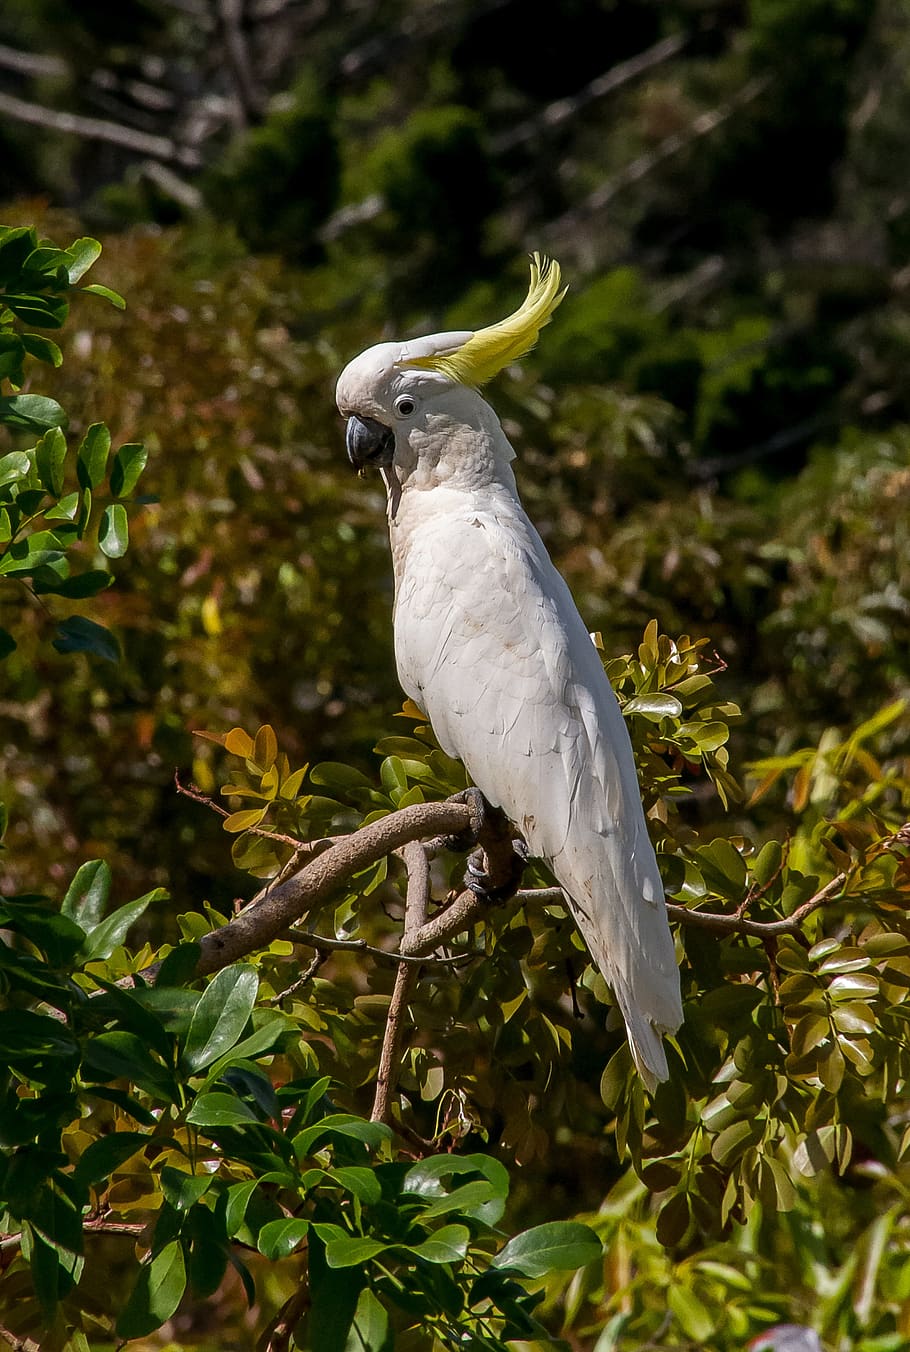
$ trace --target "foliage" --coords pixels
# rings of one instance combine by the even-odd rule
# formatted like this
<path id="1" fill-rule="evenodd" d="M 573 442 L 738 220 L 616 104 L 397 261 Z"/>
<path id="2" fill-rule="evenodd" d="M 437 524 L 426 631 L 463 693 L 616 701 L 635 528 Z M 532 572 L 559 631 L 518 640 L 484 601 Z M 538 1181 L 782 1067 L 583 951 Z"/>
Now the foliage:
<path id="1" fill-rule="evenodd" d="M 105 240 L 105 276 L 131 309 L 74 301 L 63 367 L 36 316 L 63 316 L 75 254 L 30 237 L 26 312 L 2 323 L 3 408 L 68 409 L 69 427 L 3 425 L 1 508 L 53 512 L 97 470 L 106 444 L 150 447 L 140 501 L 118 496 L 109 453 L 87 516 L 16 521 L 30 571 L 0 579 L 7 644 L 0 715 L 9 821 L 1 863 L 8 1050 L 3 1144 L 13 1167 L 0 1322 L 44 1346 L 102 1346 L 117 1336 L 206 1348 L 314 1343 L 303 1300 L 334 1303 L 333 1346 L 427 1346 L 431 1323 L 496 1339 L 538 1321 L 537 1346 L 732 1352 L 782 1318 L 816 1327 L 827 1352 L 895 1352 L 908 1344 L 907 1104 L 908 490 L 907 154 L 910 18 L 906 0 L 570 3 L 543 29 L 520 4 L 252 5 L 232 28 L 232 7 L 34 0 L 0 15 L 5 104 L 98 119 L 160 138 L 155 153 L 7 115 L 0 130 L 5 180 L 30 198 L 2 214 L 68 240 L 113 219 L 137 224 Z M 546 875 L 529 866 L 524 891 L 406 970 L 396 961 L 406 888 L 401 858 L 372 859 L 280 936 L 209 979 L 192 976 L 193 957 L 239 921 L 257 888 L 279 893 L 367 833 L 464 785 L 412 709 L 402 722 L 389 635 L 390 579 L 380 491 L 349 477 L 330 393 L 339 368 L 371 341 L 493 321 L 521 299 L 526 253 L 542 246 L 560 257 L 571 291 L 536 353 L 490 392 L 516 450 L 520 491 L 602 648 L 625 707 L 676 929 L 688 1011 L 670 1082 L 652 1101 L 635 1082 L 615 1014 Z M 368 1120 L 401 973 L 410 981 L 390 1136 Z M 587 1227 L 572 1270 L 495 1266 L 564 1225 Z M 464 853 L 438 847 L 431 869 L 435 917 L 464 872 Z M 128 508 L 129 551 L 115 559 L 98 544 L 105 509 Z M 330 1268 L 322 1249 L 352 1241 L 389 1246 L 351 1267 Z M 59 652 L 50 641 L 72 623 L 117 653 Z M 202 1043 L 215 1004 L 226 1009 L 220 1081 Z M 450 1230 L 444 1262 L 412 1253 Z M 174 766 L 211 808 L 173 791 Z M 41 482 L 61 453 L 65 483 Z"/>
<path id="2" fill-rule="evenodd" d="M 205 199 L 219 220 L 232 222 L 241 238 L 254 250 L 280 249 L 290 258 L 305 259 L 317 252 L 315 233 L 336 203 L 340 176 L 339 156 L 330 108 L 308 81 L 301 80 L 262 124 L 231 143 L 223 157 L 208 171 Z"/>
<path id="3" fill-rule="evenodd" d="M 105 914 L 111 886 L 110 870 L 95 862 L 79 870 L 59 910 L 35 898 L 12 898 L 3 906 L 5 987 L 11 1005 L 3 1015 L 2 1038 L 10 1064 L 3 1104 L 5 1232 L 14 1234 L 22 1255 L 6 1276 L 3 1325 L 23 1337 L 45 1329 L 41 1347 L 84 1346 L 98 1328 L 114 1329 L 125 1341 L 143 1337 L 172 1317 L 187 1290 L 199 1300 L 213 1295 L 231 1264 L 252 1303 L 256 1286 L 244 1253 L 280 1264 L 305 1251 L 309 1270 L 308 1312 L 296 1337 L 315 1349 L 342 1347 L 352 1326 L 366 1347 L 386 1347 L 389 1327 L 430 1329 L 443 1345 L 456 1346 L 469 1331 L 478 1347 L 500 1348 L 503 1338 L 535 1335 L 534 1298 L 518 1282 L 597 1260 L 602 1246 L 591 1229 L 575 1221 L 538 1226 L 499 1242 L 509 1180 L 503 1165 L 487 1155 L 440 1156 L 413 1163 L 396 1157 L 389 1127 L 335 1109 L 331 1076 L 314 1076 L 312 1049 L 298 1039 L 293 1021 L 258 998 L 260 979 L 255 967 L 241 963 L 220 971 L 200 993 L 179 980 L 193 968 L 193 944 L 179 946 L 166 957 L 156 985 L 124 990 L 117 978 L 145 964 L 149 950 L 127 953 L 122 942 L 145 908 L 163 898 L 153 893 Z M 121 1310 L 93 1264 L 92 1237 L 117 1232 L 144 1242 L 145 1261 L 131 1265 L 132 1290 Z M 21 1262 L 28 1264 L 33 1292 L 27 1295 Z"/>
<path id="4" fill-rule="evenodd" d="M 98 283 L 76 287 L 102 250 L 96 240 L 82 237 L 64 250 L 38 238 L 35 229 L 0 227 L 0 376 L 16 392 L 0 396 L 0 423 L 19 433 L 43 432 L 37 443 L 27 449 L 10 451 L 0 459 L 0 604 L 5 612 L 13 610 L 22 591 L 41 607 L 45 595 L 74 600 L 95 596 L 114 580 L 106 569 L 84 567 L 72 572 L 76 544 L 91 540 L 105 559 L 118 559 L 128 550 L 129 530 L 125 501 L 130 498 L 146 463 L 146 450 L 137 442 L 118 448 L 108 471 L 112 435 L 103 423 L 91 424 L 71 458 L 64 430 L 68 419 L 57 400 L 33 393 L 19 393 L 26 380 L 26 361 L 30 357 L 59 368 L 63 356 L 50 338 L 20 328 L 58 329 L 66 322 L 69 306 L 67 295 L 75 289 L 104 297 L 122 309 L 121 296 Z M 106 628 L 78 613 L 59 621 L 53 646 L 62 653 L 85 652 L 116 661 L 118 643 Z M 0 659 L 16 650 L 16 638 L 5 628 L 0 630 Z"/>
<path id="5" fill-rule="evenodd" d="M 121 1337 L 139 1337 L 172 1317 L 185 1291 L 208 1298 L 231 1263 L 254 1300 L 254 1254 L 297 1272 L 305 1254 L 310 1305 L 289 1293 L 271 1328 L 295 1327 L 297 1346 L 340 1347 L 352 1327 L 367 1346 L 458 1346 L 466 1334 L 491 1350 L 512 1337 L 548 1338 L 561 1293 L 563 1331 L 604 1328 L 617 1348 L 632 1347 L 664 1326 L 664 1290 L 677 1346 L 735 1347 L 766 1324 L 793 1313 L 877 1347 L 899 1345 L 910 1241 L 899 1219 L 908 1131 L 904 1086 L 910 1066 L 910 935 L 906 928 L 910 837 L 892 829 L 908 815 L 910 780 L 869 751 L 903 712 L 895 706 L 846 741 L 756 764 L 758 802 L 792 777 L 793 836 L 788 843 L 702 838 L 676 823 L 683 768 L 691 785 L 701 763 L 725 795 L 734 791 L 724 752 L 729 717 L 689 640 L 673 643 L 651 626 L 637 655 L 610 663 L 638 751 L 671 896 L 677 901 L 687 1012 L 668 1083 L 648 1102 L 620 1031 L 608 1035 L 601 1107 L 563 1069 L 569 1052 L 583 1065 L 606 1054 L 597 1006 L 610 1001 L 602 980 L 585 962 L 560 901 L 528 890 L 489 914 L 425 973 L 408 1002 L 415 1035 L 402 1058 L 398 1122 L 423 1159 L 395 1148 L 389 1129 L 358 1114 L 390 1020 L 391 937 L 406 881 L 381 864 L 352 872 L 347 891 L 307 916 L 307 932 L 295 931 L 191 989 L 200 938 L 229 922 L 210 907 L 181 915 L 178 946 L 125 948 L 126 935 L 157 893 L 106 913 L 112 878 L 103 863 L 80 869 L 60 909 L 32 897 L 9 899 L 2 918 L 11 940 L 4 967 L 12 1005 L 6 1035 L 13 1071 L 6 1098 L 7 1206 L 24 1239 L 10 1275 L 16 1305 L 3 1322 L 21 1334 L 55 1317 L 58 1339 L 115 1320 Z M 274 877 L 289 854 L 289 833 L 318 840 L 461 787 L 461 773 L 419 724 L 415 736 L 384 739 L 378 781 L 336 763 L 292 770 L 270 727 L 220 738 L 239 763 L 222 792 L 238 807 L 224 819 L 239 867 Z M 508 1184 L 501 1160 L 550 1157 L 570 1124 L 574 1149 L 593 1150 L 611 1190 L 603 1209 L 580 1221 L 536 1225 L 499 1245 Z M 781 1243 L 805 1240 L 819 1199 L 871 1160 L 884 1221 L 866 1203 L 849 1223 L 836 1211 L 805 1285 L 755 1298 L 749 1265 L 764 1273 Z M 85 1236 L 121 1229 L 148 1250 L 121 1314 L 82 1271 Z M 626 1251 L 649 1255 L 635 1283 L 616 1292 L 602 1285 L 601 1242 L 610 1268 Z M 808 1314 L 819 1261 L 838 1269 L 829 1301 Z M 858 1308 L 846 1299 L 855 1274 L 873 1294 Z M 353 952 L 365 991 L 354 996 L 345 959 Z M 29 1301 L 17 1273 L 28 1261 L 35 1294 Z M 301 977 L 297 947 L 318 952 Z M 584 1268 L 585 1276 L 567 1290 L 563 1269 Z M 432 1154 L 445 1139 L 468 1154 Z M 690 921 L 709 912 L 718 935 Z"/>

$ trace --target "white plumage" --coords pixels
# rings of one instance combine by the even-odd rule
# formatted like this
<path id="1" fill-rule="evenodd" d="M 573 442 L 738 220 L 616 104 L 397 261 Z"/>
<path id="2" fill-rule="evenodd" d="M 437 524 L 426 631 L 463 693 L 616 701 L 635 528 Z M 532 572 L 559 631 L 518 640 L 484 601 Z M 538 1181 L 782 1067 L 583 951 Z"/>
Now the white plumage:
<path id="1" fill-rule="evenodd" d="M 363 353 L 346 368 L 338 382 L 338 406 L 349 421 L 348 448 L 354 464 L 379 463 L 389 490 L 389 522 L 395 577 L 395 649 L 399 676 L 406 693 L 425 711 L 443 748 L 463 761 L 476 786 L 516 824 L 534 855 L 546 860 L 564 890 L 592 957 L 616 995 L 639 1071 L 650 1087 L 668 1075 L 661 1033 L 675 1031 L 682 1020 L 678 973 L 656 858 L 647 833 L 630 742 L 617 701 L 570 593 L 520 503 L 510 463 L 514 453 L 491 408 L 476 391 L 445 372 L 449 353 L 463 353 L 494 328 L 477 334 L 442 334 L 410 344 L 382 344 Z M 489 339 L 483 353 L 489 368 Z"/>

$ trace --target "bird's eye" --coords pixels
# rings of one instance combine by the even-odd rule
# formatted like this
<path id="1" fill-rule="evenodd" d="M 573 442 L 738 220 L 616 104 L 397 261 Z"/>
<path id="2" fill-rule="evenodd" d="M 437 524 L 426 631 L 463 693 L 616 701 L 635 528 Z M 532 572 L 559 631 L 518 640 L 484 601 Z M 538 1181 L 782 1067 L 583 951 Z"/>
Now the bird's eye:
<path id="1" fill-rule="evenodd" d="M 397 398 L 394 403 L 394 409 L 397 416 L 402 417 L 409 417 L 415 410 L 416 406 L 416 402 L 411 396 L 403 395 Z"/>

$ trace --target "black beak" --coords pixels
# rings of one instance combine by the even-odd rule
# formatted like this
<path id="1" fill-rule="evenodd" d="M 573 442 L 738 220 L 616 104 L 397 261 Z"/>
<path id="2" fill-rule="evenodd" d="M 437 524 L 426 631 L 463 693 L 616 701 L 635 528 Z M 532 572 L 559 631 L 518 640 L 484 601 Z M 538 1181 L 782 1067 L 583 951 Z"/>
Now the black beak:
<path id="1" fill-rule="evenodd" d="M 387 468 L 391 466 L 393 460 L 395 440 L 393 430 L 372 418 L 353 415 L 348 419 L 346 431 L 346 446 L 349 459 L 354 468 L 361 472 L 368 464 Z"/>

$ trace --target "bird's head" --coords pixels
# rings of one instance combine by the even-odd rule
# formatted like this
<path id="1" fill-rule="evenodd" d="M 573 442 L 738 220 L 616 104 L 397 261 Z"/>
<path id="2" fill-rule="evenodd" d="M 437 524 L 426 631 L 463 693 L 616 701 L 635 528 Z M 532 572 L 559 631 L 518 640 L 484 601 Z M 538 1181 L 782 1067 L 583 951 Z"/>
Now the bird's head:
<path id="1" fill-rule="evenodd" d="M 529 293 L 519 309 L 499 323 L 480 330 L 441 333 L 400 343 L 386 342 L 365 350 L 346 367 L 339 378 L 335 395 L 340 413 L 347 419 L 347 451 L 352 464 L 360 473 L 375 465 L 400 487 L 410 482 L 426 487 L 447 482 L 481 486 L 495 472 L 497 459 L 511 460 L 512 453 L 493 411 L 477 391 L 486 381 L 529 351 L 563 297 L 558 263 L 533 255 Z"/>

